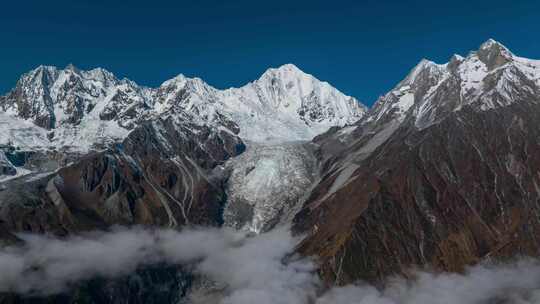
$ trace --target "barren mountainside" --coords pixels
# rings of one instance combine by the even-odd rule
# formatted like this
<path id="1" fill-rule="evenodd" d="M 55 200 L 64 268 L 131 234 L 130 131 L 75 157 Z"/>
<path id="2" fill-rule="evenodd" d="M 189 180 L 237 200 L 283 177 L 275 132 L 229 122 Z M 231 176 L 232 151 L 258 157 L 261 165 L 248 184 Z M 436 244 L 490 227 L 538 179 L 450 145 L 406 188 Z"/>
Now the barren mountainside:
<path id="1" fill-rule="evenodd" d="M 376 103 L 366 116 L 353 126 L 332 130 L 316 138 L 322 179 L 314 188 L 295 220 L 296 229 L 308 234 L 299 249 L 303 254 L 319 256 L 322 264 L 320 274 L 329 282 L 344 284 L 358 280 L 379 281 L 392 274 L 405 274 L 416 265 L 429 265 L 438 270 L 461 271 L 466 266 L 489 260 L 523 255 L 536 257 L 540 251 L 538 234 L 540 227 L 538 220 L 539 178 L 540 92 L 540 62 L 519 57 L 497 42 L 490 40 L 466 57 L 454 55 L 448 64 L 438 64 L 425 60 L 419 63 L 404 80 Z"/>

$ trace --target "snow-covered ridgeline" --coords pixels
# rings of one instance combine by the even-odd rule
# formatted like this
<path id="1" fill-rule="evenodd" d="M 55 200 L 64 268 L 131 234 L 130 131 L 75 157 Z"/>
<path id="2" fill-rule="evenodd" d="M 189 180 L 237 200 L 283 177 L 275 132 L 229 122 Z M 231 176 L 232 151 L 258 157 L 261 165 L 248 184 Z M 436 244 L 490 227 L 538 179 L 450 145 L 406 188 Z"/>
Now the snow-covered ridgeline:
<path id="1" fill-rule="evenodd" d="M 459 110 L 465 106 L 471 106 L 479 111 L 483 111 L 509 105 L 518 100 L 529 99 L 533 102 L 540 91 L 540 60 L 532 60 L 516 56 L 500 43 L 490 39 L 481 45 L 479 49 L 464 57 L 455 54 L 447 64 L 438 64 L 424 59 L 410 72 L 408 76 L 393 89 L 377 101 L 365 120 L 367 122 L 382 121 L 386 122 L 391 119 L 402 121 L 409 115 L 413 116 L 417 127 L 424 128 L 441 120 L 447 114 Z"/>
<path id="2" fill-rule="evenodd" d="M 340 126 L 358 121 L 367 109 L 354 98 L 345 95 L 325 82 L 320 81 L 291 64 L 287 64 L 277 69 L 269 69 L 257 80 L 242 87 L 223 90 L 215 89 L 198 78 L 190 78 L 180 75 L 165 82 L 159 88 L 144 88 L 127 79 L 119 80 L 111 73 L 101 69 L 83 71 L 71 66 L 61 70 L 54 67 L 42 66 L 22 76 L 14 90 L 0 99 L 1 118 L 9 135 L 0 137 L 0 144 L 8 144 L 7 140 L 18 142 L 22 147 L 35 149 L 66 148 L 83 152 L 122 139 L 141 121 L 169 115 L 189 116 L 192 123 L 207 124 L 239 134 L 242 138 L 252 141 L 282 141 L 308 140 L 334 126 Z M 34 136 L 26 132 L 23 137 L 18 130 L 21 123 L 31 129 Z"/>

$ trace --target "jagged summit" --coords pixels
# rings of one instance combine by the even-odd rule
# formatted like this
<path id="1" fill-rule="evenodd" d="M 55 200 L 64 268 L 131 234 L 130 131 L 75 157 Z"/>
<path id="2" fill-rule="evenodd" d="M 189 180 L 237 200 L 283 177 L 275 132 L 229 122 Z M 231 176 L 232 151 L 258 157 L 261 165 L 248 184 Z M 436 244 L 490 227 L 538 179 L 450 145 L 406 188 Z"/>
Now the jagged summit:
<path id="1" fill-rule="evenodd" d="M 501 43 L 491 38 L 489 38 L 489 39 L 482 43 L 479 48 L 479 51 L 494 49 L 505 50 L 508 52 L 510 52 L 506 46 L 505 46 Z"/>
<path id="2" fill-rule="evenodd" d="M 399 83 L 397 87 L 414 84 L 419 76 L 423 73 L 437 73 L 445 69 L 446 65 L 438 64 L 430 60 L 426 59 L 422 59 L 409 73 L 406 78 Z"/>
<path id="3" fill-rule="evenodd" d="M 160 86 L 160 87 L 169 86 L 174 84 L 178 84 L 182 85 L 188 82 L 195 82 L 204 83 L 204 85 L 209 86 L 206 82 L 200 78 L 196 77 L 189 77 L 184 74 L 181 73 L 176 76 L 163 82 Z"/>
<path id="4" fill-rule="evenodd" d="M 273 67 L 266 70 L 263 74 L 263 75 L 267 74 L 276 73 L 287 73 L 308 75 L 295 65 L 291 63 L 287 63 L 275 68 Z"/>
<path id="5" fill-rule="evenodd" d="M 507 47 L 492 39 L 490 39 L 480 45 L 478 50 L 470 52 L 468 56 L 453 55 L 447 64 L 437 64 L 423 58 L 396 87 L 376 102 L 367 121 L 388 121 L 395 119 L 403 122 L 408 115 L 414 116 L 418 127 L 426 127 L 442 119 L 452 112 L 457 111 L 466 105 L 471 106 L 479 110 L 487 110 L 512 104 L 517 100 L 537 100 L 536 96 L 540 89 L 540 61 L 532 60 L 515 56 Z"/>
<path id="6" fill-rule="evenodd" d="M 110 72 L 101 68 L 84 71 L 71 64 L 63 69 L 51 66 L 41 66 L 23 75 L 10 93 L 0 98 L 0 108 L 12 116 L 33 121 L 37 127 L 55 131 L 50 133 L 52 146 L 65 145 L 76 147 L 81 142 L 85 149 L 97 142 L 110 142 L 122 138 L 141 122 L 165 116 L 179 115 L 199 124 L 206 124 L 235 133 L 250 141 L 283 141 L 308 140 L 334 126 L 340 126 L 358 121 L 367 109 L 354 98 L 343 94 L 327 83 L 320 81 L 291 64 L 269 69 L 258 79 L 239 88 L 219 90 L 209 85 L 200 78 L 191 78 L 181 74 L 165 82 L 157 88 L 142 87 L 127 79 L 120 80 Z"/>
<path id="7" fill-rule="evenodd" d="M 511 61 L 513 57 L 513 55 L 505 46 L 498 42 L 492 39 L 487 40 L 489 41 L 484 42 L 476 52 L 476 54 L 481 61 L 488 67 L 488 70 L 492 70 L 505 64 Z"/>

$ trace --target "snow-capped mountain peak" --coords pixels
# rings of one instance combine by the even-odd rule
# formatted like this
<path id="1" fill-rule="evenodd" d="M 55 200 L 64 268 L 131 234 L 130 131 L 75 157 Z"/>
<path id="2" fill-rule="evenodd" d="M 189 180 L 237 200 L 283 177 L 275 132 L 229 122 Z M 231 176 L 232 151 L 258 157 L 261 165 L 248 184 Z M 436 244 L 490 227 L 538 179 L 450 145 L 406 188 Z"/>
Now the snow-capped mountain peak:
<path id="1" fill-rule="evenodd" d="M 394 119 L 403 122 L 408 115 L 414 116 L 418 127 L 423 128 L 439 121 L 452 112 L 458 111 L 465 106 L 470 106 L 481 111 L 512 104 L 517 100 L 529 100 L 537 103 L 540 90 L 540 61 L 523 58 L 516 56 L 506 47 L 493 39 L 489 39 L 480 46 L 478 50 L 471 52 L 466 58 L 459 55 L 453 55 L 447 64 L 438 64 L 424 59 L 410 71 L 407 77 L 388 93 L 377 101 L 367 121 L 388 121 Z"/>
<path id="2" fill-rule="evenodd" d="M 316 80 L 313 76 L 304 72 L 294 65 L 289 63 L 276 68 L 269 68 L 256 80 L 253 82 L 262 85 L 275 85 L 278 80 L 286 84 L 302 83 L 306 84 Z"/>
<path id="3" fill-rule="evenodd" d="M 295 66 L 291 64 L 287 64 L 277 68 L 271 68 L 264 72 L 260 78 L 244 87 L 247 89 L 255 89 L 260 96 L 262 103 L 268 102 L 272 106 L 277 108 L 281 107 L 285 109 L 296 110 L 301 106 L 302 98 L 310 94 L 315 90 L 330 89 L 328 84 L 320 81 L 311 75 L 305 73 Z"/>
<path id="4" fill-rule="evenodd" d="M 505 46 L 498 42 L 492 39 L 489 39 L 481 45 L 476 54 L 481 61 L 487 66 L 488 70 L 492 70 L 505 64 L 509 62 L 513 59 L 513 55 Z"/>
<path id="5" fill-rule="evenodd" d="M 272 75 L 270 76 L 277 75 L 284 76 L 289 75 L 293 77 L 306 76 L 308 75 L 295 65 L 291 63 L 287 63 L 280 66 L 276 68 L 269 68 L 262 74 L 260 78 L 263 78 L 268 75 Z"/>
<path id="6" fill-rule="evenodd" d="M 170 79 L 163 82 L 160 86 L 161 87 L 165 87 L 173 85 L 182 85 L 188 81 L 190 79 L 183 74 L 181 73 L 176 76 Z"/>
<path id="7" fill-rule="evenodd" d="M 492 38 L 490 38 L 488 39 L 480 45 L 479 50 L 480 51 L 488 50 L 494 48 L 500 49 L 504 49 L 506 52 L 510 52 L 503 44 L 499 42 Z"/>
<path id="8" fill-rule="evenodd" d="M 302 71 L 294 65 L 286 64 L 277 68 L 268 69 L 260 78 L 240 88 L 234 88 L 224 91 L 225 106 L 233 118 L 240 126 L 240 135 L 252 141 L 274 141 L 307 140 L 323 132 L 332 126 L 341 126 L 355 122 L 365 114 L 366 108 L 354 98 L 342 93 L 327 83 L 319 80 L 313 76 Z M 260 120 L 265 123 L 257 122 Z"/>
<path id="9" fill-rule="evenodd" d="M 412 85 L 418 84 L 418 77 L 427 77 L 440 75 L 442 73 L 446 70 L 446 64 L 437 64 L 434 62 L 427 59 L 422 59 L 409 73 L 406 78 L 399 83 L 397 87 L 411 86 Z M 422 81 L 423 79 L 419 80 Z"/>
<path id="10" fill-rule="evenodd" d="M 81 146 L 83 150 L 97 144 L 102 145 L 122 138 L 143 121 L 164 116 L 177 115 L 194 123 L 213 125 L 216 129 L 234 133 L 249 141 L 285 141 L 308 140 L 334 126 L 340 126 L 355 122 L 366 112 L 365 107 L 352 97 L 346 96 L 325 82 L 318 80 L 290 63 L 277 68 L 269 69 L 258 79 L 240 88 L 219 90 L 209 85 L 199 78 L 189 78 L 182 74 L 164 82 L 157 88 L 142 87 L 127 79 L 120 80 L 104 69 L 81 70 L 72 65 L 62 69 L 46 66 L 41 66 L 22 76 L 15 89 L 5 96 L 0 97 L 0 107 L 9 115 L 34 122 L 37 126 L 51 131 L 49 135 L 52 146 Z"/>

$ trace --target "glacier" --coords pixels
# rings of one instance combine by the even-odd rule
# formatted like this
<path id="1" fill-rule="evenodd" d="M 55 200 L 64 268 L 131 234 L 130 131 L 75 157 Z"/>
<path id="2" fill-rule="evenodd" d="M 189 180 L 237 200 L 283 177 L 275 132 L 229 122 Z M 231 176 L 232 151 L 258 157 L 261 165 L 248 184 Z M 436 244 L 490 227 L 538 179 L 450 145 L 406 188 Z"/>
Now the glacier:
<path id="1" fill-rule="evenodd" d="M 227 189 L 228 201 L 224 211 L 224 225 L 256 233 L 267 231 L 281 222 L 288 222 L 301 206 L 305 193 L 317 178 L 316 159 L 310 144 L 303 142 L 288 142 L 279 144 L 271 144 L 249 143 L 246 152 L 237 157 L 230 160 L 227 164 L 232 172 L 229 178 Z"/>

